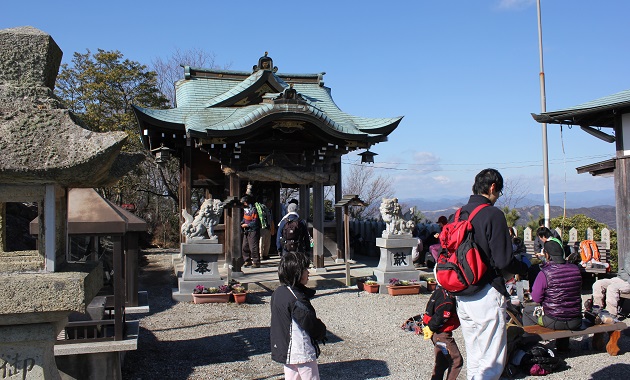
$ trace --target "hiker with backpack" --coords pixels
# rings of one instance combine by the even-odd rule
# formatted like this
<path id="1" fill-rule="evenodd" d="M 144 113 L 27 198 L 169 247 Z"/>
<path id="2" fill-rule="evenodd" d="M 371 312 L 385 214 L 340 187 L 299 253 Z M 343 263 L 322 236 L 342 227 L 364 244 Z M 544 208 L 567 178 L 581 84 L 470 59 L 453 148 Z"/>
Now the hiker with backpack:
<path id="1" fill-rule="evenodd" d="M 501 175 L 496 169 L 484 169 L 476 175 L 471 195 L 467 204 L 457 211 L 452 221 L 445 226 L 439 238 L 444 248 L 436 264 L 436 277 L 440 285 L 456 296 L 458 314 L 466 347 L 467 379 L 499 379 L 503 371 L 507 358 L 506 312 L 508 296 L 503 274 L 508 273 L 524 275 L 527 269 L 526 265 L 514 257 L 506 219 L 504 213 L 494 205 L 502 193 L 504 183 Z M 464 232 L 465 239 L 457 241 L 456 234 L 452 232 Z M 463 277 L 450 275 L 458 270 Z M 466 227 L 463 231 L 458 228 Z"/>
<path id="2" fill-rule="evenodd" d="M 279 223 L 276 242 L 277 250 L 283 255 L 288 252 L 300 252 L 308 255 L 310 248 L 310 238 L 306 221 L 300 218 L 297 212 L 298 205 L 295 203 L 290 203 L 287 207 L 288 212 Z"/>
<path id="3" fill-rule="evenodd" d="M 243 267 L 247 267 L 260 268 L 260 262 L 259 241 L 260 237 L 260 223 L 258 213 L 254 204 L 251 196 L 247 195 L 241 198 L 241 202 L 244 207 L 244 214 L 241 223 L 243 233 L 242 248 L 242 255 L 244 262 Z"/>
<path id="4" fill-rule="evenodd" d="M 275 227 L 272 214 L 270 207 L 271 203 L 267 200 L 266 202 L 256 202 L 255 205 L 259 218 L 261 226 L 260 231 L 259 249 L 260 253 L 261 259 L 269 259 L 269 251 L 271 243 L 271 238 L 275 231 Z"/>
<path id="5" fill-rule="evenodd" d="M 460 372 L 463 365 L 463 360 L 456 342 L 453 337 L 452 331 L 459 327 L 460 323 L 457 314 L 455 297 L 438 284 L 427 303 L 426 311 L 422 318 L 422 322 L 424 326 L 422 329 L 424 339 L 427 340 L 431 339 L 434 345 L 435 364 L 431 378 L 431 380 L 443 380 L 445 372 L 448 380 L 456 380 Z"/>

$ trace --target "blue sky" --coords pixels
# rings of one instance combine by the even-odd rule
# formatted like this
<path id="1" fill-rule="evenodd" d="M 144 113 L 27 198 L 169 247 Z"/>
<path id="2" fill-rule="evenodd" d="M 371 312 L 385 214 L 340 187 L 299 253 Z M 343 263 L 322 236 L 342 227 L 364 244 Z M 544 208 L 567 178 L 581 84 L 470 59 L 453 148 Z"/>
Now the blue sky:
<path id="1" fill-rule="evenodd" d="M 506 180 L 517 182 L 528 192 L 543 194 L 542 130 L 529 113 L 540 113 L 539 59 L 536 5 L 535 0 L 349 1 L 280 1 L 264 2 L 200 1 L 196 2 L 152 1 L 23 1 L 4 2 L 0 16 L 0 29 L 30 25 L 49 33 L 64 52 L 64 62 L 69 62 L 76 51 L 119 50 L 127 58 L 149 65 L 157 56 L 166 59 L 176 50 L 202 49 L 215 55 L 217 65 L 248 71 L 267 50 L 281 73 L 327 73 L 324 78 L 341 110 L 364 117 L 405 116 L 388 141 L 374 146 L 377 172 L 390 178 L 399 198 L 433 198 L 469 195 L 475 173 L 488 166 L 500 169 Z M 630 3 L 623 0 L 542 0 L 543 46 L 548 111 L 569 107 L 630 88 L 627 78 L 630 32 L 626 26 Z M 548 125 L 550 193 L 613 189 L 613 179 L 577 174 L 574 168 L 613 157 L 615 147 L 577 129 Z M 347 155 L 343 162 L 356 161 L 356 155 Z"/>

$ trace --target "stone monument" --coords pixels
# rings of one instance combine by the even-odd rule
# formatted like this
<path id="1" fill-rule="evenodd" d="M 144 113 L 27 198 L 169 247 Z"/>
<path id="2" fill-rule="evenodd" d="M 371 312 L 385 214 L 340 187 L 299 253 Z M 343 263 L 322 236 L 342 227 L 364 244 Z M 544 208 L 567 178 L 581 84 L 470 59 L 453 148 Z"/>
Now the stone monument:
<path id="1" fill-rule="evenodd" d="M 380 208 L 381 215 L 386 225 L 381 238 L 376 238 L 376 246 L 380 247 L 380 260 L 377 268 L 373 272 L 376 277 L 378 283 L 386 286 L 391 278 L 396 278 L 400 280 L 419 280 L 419 275 L 412 262 L 412 249 L 417 243 L 417 239 L 412 237 L 412 232 L 415 227 L 415 221 L 408 215 L 403 215 L 397 198 L 383 199 Z M 384 286 L 380 286 L 380 293 L 387 293 L 387 288 Z"/>
<path id="2" fill-rule="evenodd" d="M 2 155 L 0 162 L 0 294 L 0 366 L 3 379 L 62 379 L 54 358 L 54 347 L 58 334 L 65 325 L 70 312 L 85 312 L 86 306 L 103 286 L 103 271 L 99 263 L 83 264 L 67 264 L 66 259 L 68 188 L 73 187 L 98 187 L 110 185 L 139 162 L 137 155 L 121 156 L 121 149 L 126 139 L 125 132 L 94 133 L 76 124 L 70 113 L 52 93 L 63 53 L 50 35 L 30 26 L 0 30 L 0 151 Z M 37 249 L 28 251 L 11 251 L 7 248 L 6 203 L 30 202 L 38 205 L 39 228 Z"/>
<path id="3" fill-rule="evenodd" d="M 219 259 L 223 253 L 223 245 L 218 242 L 218 238 L 214 233 L 213 229 L 218 223 L 223 212 L 225 203 L 217 199 L 208 198 L 204 201 L 194 218 L 184 209 L 182 214 L 185 221 L 182 225 L 181 230 L 186 239 L 180 248 L 180 258 L 183 262 L 182 276 L 178 280 L 178 289 L 173 289 L 173 299 L 179 301 L 192 301 L 192 291 L 198 284 L 207 287 L 217 287 L 226 283 L 220 275 L 218 263 Z"/>

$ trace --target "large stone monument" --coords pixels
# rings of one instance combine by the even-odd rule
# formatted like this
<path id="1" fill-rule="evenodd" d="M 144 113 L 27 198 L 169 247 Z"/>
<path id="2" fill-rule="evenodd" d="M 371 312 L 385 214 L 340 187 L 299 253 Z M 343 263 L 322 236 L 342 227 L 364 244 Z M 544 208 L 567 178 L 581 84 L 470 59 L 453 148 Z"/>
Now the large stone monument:
<path id="1" fill-rule="evenodd" d="M 376 244 L 380 249 L 380 260 L 378 266 L 374 271 L 377 281 L 382 285 L 387 285 L 392 277 L 401 280 L 419 280 L 419 275 L 412 262 L 412 250 L 413 246 L 417 245 L 417 239 L 412 237 L 412 232 L 415 227 L 415 221 L 409 216 L 403 216 L 397 197 L 389 199 L 383 198 L 380 208 L 381 215 L 386 225 L 381 238 L 376 238 Z M 387 293 L 386 286 L 380 286 L 380 293 Z"/>
<path id="2" fill-rule="evenodd" d="M 207 287 L 217 287 L 226 283 L 220 275 L 218 262 L 223 253 L 223 245 L 219 243 L 213 229 L 218 223 L 222 214 L 225 203 L 217 199 L 208 198 L 204 201 L 194 218 L 184 209 L 182 214 L 185 221 L 180 230 L 187 240 L 180 246 L 180 258 L 183 262 L 182 274 L 178 281 L 178 289 L 173 290 L 173 299 L 179 301 L 192 301 L 193 290 L 198 284 Z"/>
<path id="3" fill-rule="evenodd" d="M 52 93 L 63 53 L 50 35 L 30 26 L 0 30 L 0 175 L 0 299 L 0 366 L 3 379 L 61 379 L 53 351 L 57 335 L 65 325 L 69 314 L 74 311 L 82 312 L 103 285 L 103 268 L 96 263 L 79 265 L 66 263 L 67 235 L 67 197 L 69 187 L 97 187 L 109 185 L 139 162 L 137 156 L 120 157 L 120 151 L 126 139 L 125 132 L 96 133 L 80 127 Z M 11 251 L 7 248 L 6 203 L 35 202 L 38 206 L 39 228 L 37 249 L 28 251 Z"/>

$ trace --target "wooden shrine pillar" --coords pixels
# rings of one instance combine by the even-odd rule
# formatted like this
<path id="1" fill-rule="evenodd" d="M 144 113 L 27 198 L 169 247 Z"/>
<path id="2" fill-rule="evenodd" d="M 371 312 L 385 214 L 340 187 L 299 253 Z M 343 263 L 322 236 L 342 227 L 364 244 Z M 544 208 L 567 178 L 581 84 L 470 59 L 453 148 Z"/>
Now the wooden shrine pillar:
<path id="1" fill-rule="evenodd" d="M 299 206 L 298 213 L 303 220 L 308 221 L 310 212 L 310 185 L 299 185 Z"/>
<path id="2" fill-rule="evenodd" d="M 618 258 L 618 274 L 624 281 L 630 281 L 630 191 L 630 114 L 618 115 L 615 121 L 616 149 L 616 164 L 614 174 L 615 197 L 616 207 L 617 238 Z"/>
<path id="3" fill-rule="evenodd" d="M 282 215 L 282 211 L 280 199 L 280 192 L 281 186 L 279 182 L 273 182 L 272 208 L 273 220 L 275 224 L 275 234 L 271 236 L 271 241 L 270 254 L 277 251 L 276 239 L 278 232 L 278 224 L 284 215 Z M 281 252 L 278 252 L 278 256 L 281 256 Z"/>
<path id="4" fill-rule="evenodd" d="M 126 306 L 138 306 L 138 278 L 139 274 L 138 261 L 139 253 L 138 232 L 128 232 L 126 235 L 126 246 L 124 251 L 125 259 L 125 278 L 126 300 Z"/>
<path id="5" fill-rule="evenodd" d="M 323 183 L 317 182 L 312 183 L 313 189 L 313 232 L 312 236 L 314 241 L 313 254 L 313 262 L 317 272 L 325 272 L 326 270 L 324 266 L 324 187 Z M 315 169 L 321 172 L 323 168 L 319 167 Z"/>
<path id="6" fill-rule="evenodd" d="M 226 260 L 226 264 L 231 263 L 233 267 L 232 272 L 242 272 L 241 268 L 243 264 L 242 253 L 242 238 L 240 221 L 241 219 L 241 208 L 237 207 L 229 207 L 225 220 L 225 224 Z M 240 180 L 236 174 L 233 173 L 228 175 L 229 195 L 240 201 L 241 193 Z"/>
<path id="7" fill-rule="evenodd" d="M 113 278 L 114 300 L 114 332 L 115 340 L 118 341 L 123 340 L 124 336 L 125 310 L 125 278 L 123 250 L 124 244 L 124 236 L 120 235 L 112 235 L 113 251 Z"/>
<path id="8" fill-rule="evenodd" d="M 343 263 L 345 260 L 345 251 L 346 253 L 345 240 L 346 226 L 343 219 L 344 211 L 340 208 L 335 208 L 336 236 L 336 241 L 337 245 L 336 252 L 336 263 Z M 335 204 L 339 202 L 342 198 L 342 168 L 341 161 L 340 161 L 334 165 L 337 178 L 335 186 Z"/>
<path id="9" fill-rule="evenodd" d="M 191 199 L 192 177 L 192 143 L 190 138 L 186 138 L 186 146 L 183 148 L 180 160 L 180 176 L 179 199 L 179 213 L 180 227 L 184 222 L 181 210 L 185 210 L 192 215 Z M 180 233 L 180 242 L 185 242 L 185 236 Z"/>

